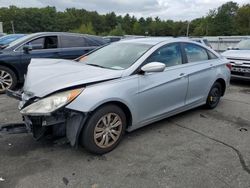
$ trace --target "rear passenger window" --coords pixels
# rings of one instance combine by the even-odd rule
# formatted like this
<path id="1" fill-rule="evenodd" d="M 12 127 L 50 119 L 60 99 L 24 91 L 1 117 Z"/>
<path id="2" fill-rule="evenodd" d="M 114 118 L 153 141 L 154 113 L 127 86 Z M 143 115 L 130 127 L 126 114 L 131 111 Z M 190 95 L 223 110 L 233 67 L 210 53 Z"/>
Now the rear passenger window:
<path id="1" fill-rule="evenodd" d="M 205 61 L 209 59 L 207 51 L 203 48 L 197 45 L 193 44 L 189 43 L 191 44 L 184 44 L 184 49 L 187 56 L 187 58 L 188 62 L 192 62 Z"/>
<path id="2" fill-rule="evenodd" d="M 89 46 L 87 42 L 84 37 L 80 36 L 62 36 L 62 38 L 61 43 L 63 48 L 78 47 L 85 47 Z"/>
<path id="3" fill-rule="evenodd" d="M 157 50 L 147 59 L 147 63 L 154 62 L 159 62 L 163 63 L 168 67 L 182 64 L 182 58 L 180 45 L 177 42 L 176 44 L 172 44 L 164 46 Z"/>

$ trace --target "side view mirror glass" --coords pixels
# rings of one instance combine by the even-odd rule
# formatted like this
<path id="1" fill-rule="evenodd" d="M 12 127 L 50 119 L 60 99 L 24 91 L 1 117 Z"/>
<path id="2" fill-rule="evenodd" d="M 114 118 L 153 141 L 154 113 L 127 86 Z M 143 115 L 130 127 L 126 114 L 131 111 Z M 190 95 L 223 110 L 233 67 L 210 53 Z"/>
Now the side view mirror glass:
<path id="1" fill-rule="evenodd" d="M 166 65 L 164 63 L 156 62 L 152 62 L 150 63 L 149 63 L 143 66 L 141 69 L 143 72 L 148 72 L 146 73 L 155 72 L 163 72 L 165 69 Z"/>

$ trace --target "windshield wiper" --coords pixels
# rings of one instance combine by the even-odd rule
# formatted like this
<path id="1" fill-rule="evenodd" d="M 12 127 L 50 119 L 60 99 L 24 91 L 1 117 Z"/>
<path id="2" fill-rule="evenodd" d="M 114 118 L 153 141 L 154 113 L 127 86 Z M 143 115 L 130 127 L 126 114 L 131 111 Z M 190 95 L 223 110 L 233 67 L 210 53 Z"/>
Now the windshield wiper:
<path id="1" fill-rule="evenodd" d="M 106 68 L 108 67 L 100 66 L 102 65 L 92 64 L 85 64 L 88 65 L 98 67 L 102 68 Z"/>

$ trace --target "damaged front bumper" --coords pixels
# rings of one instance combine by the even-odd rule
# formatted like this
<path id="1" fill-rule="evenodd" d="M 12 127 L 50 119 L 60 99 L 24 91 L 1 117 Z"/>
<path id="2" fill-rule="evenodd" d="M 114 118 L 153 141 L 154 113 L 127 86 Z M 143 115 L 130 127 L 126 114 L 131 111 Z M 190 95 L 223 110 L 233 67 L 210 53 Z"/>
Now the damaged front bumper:
<path id="1" fill-rule="evenodd" d="M 50 135 L 57 138 L 66 137 L 69 141 L 72 146 L 76 146 L 78 145 L 78 141 L 83 125 L 84 125 L 87 118 L 87 113 L 84 113 L 66 110 L 67 109 L 62 109 L 58 112 L 54 112 L 51 116 L 23 116 L 25 124 L 29 128 L 32 133 L 34 138 L 38 140 L 48 135 Z"/>
<path id="2" fill-rule="evenodd" d="M 47 136 L 52 136 L 58 138 L 66 137 L 72 146 L 77 146 L 80 135 L 82 128 L 85 123 L 88 116 L 88 113 L 79 112 L 62 107 L 54 112 L 53 113 L 36 115 L 38 114 L 23 114 L 23 120 L 27 128 L 28 132 L 31 132 L 36 140 L 40 139 Z M 32 99 L 24 100 L 24 96 L 21 91 L 16 92 L 8 90 L 8 96 L 20 100 L 19 109 L 25 108 L 34 102 Z"/>

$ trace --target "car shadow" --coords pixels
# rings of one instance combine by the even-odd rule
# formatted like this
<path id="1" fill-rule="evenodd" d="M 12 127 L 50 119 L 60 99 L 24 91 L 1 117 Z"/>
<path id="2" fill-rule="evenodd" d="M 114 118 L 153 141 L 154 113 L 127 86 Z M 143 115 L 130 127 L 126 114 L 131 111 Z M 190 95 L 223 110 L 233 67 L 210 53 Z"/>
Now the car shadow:
<path id="1" fill-rule="evenodd" d="M 156 130 L 158 131 L 164 127 L 168 126 L 172 126 L 173 125 L 172 122 L 174 119 L 182 118 L 186 116 L 190 116 L 190 115 L 198 113 L 202 116 L 203 111 L 207 111 L 209 109 L 207 109 L 203 106 L 202 106 L 192 109 L 186 111 L 169 117 L 164 119 L 150 124 L 135 130 L 131 132 L 127 132 L 125 135 L 125 139 L 127 137 L 135 137 L 141 135 L 141 134 Z"/>

